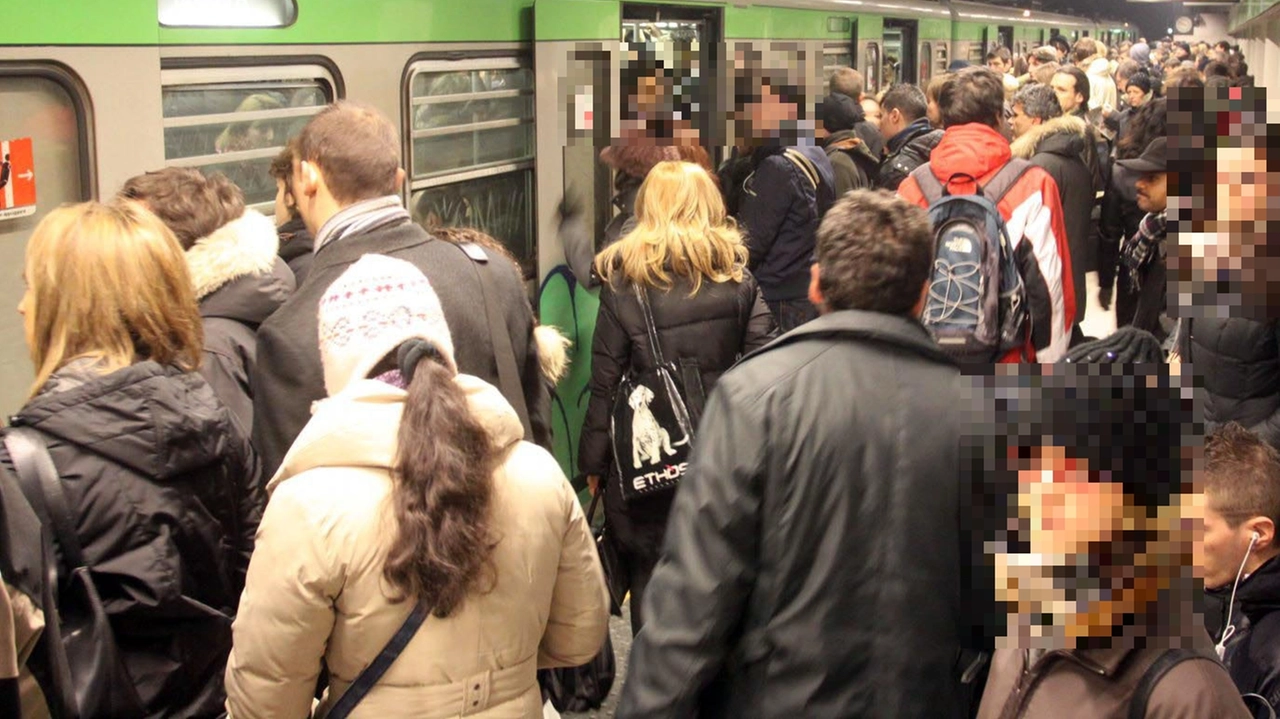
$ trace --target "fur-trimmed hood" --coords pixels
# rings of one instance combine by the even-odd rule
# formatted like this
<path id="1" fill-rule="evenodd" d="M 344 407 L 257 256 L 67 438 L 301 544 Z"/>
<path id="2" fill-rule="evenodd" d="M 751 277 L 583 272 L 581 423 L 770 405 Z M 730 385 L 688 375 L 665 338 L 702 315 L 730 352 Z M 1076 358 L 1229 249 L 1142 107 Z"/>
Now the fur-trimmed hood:
<path id="1" fill-rule="evenodd" d="M 272 220 L 258 212 L 247 209 L 241 217 L 223 226 L 208 236 L 201 238 L 185 253 L 197 300 L 201 300 L 233 280 L 246 276 L 266 273 L 272 270 L 279 247 L 279 238 Z"/>
<path id="2" fill-rule="evenodd" d="M 545 380 L 554 386 L 565 376 L 569 368 L 568 350 L 571 343 L 556 327 L 545 325 L 540 325 L 534 329 L 534 335 L 541 371 Z"/>
<path id="3" fill-rule="evenodd" d="M 1081 144 L 1087 141 L 1087 125 L 1085 119 L 1072 115 L 1063 115 L 1035 126 L 1013 141 L 1010 146 L 1011 154 L 1015 157 L 1030 159 L 1039 151 L 1066 151 L 1066 148 L 1048 147 L 1044 146 L 1045 140 L 1056 135 L 1066 135 L 1070 145 L 1076 144 L 1073 138 L 1078 137 Z M 1074 152 L 1066 152 L 1079 156 L 1079 148 Z"/>

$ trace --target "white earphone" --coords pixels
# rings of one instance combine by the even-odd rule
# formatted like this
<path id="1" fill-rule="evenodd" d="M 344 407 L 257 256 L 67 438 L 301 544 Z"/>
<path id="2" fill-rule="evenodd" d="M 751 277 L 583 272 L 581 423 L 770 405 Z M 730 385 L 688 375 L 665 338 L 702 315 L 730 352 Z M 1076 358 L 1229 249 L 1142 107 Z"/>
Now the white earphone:
<path id="1" fill-rule="evenodd" d="M 1255 545 L 1262 538 L 1258 532 L 1254 530 L 1251 534 L 1249 546 L 1237 572 L 1228 606 L 1228 614 L 1221 639 L 1215 646 L 1216 653 L 1221 661 L 1225 658 L 1225 649 L 1227 641 L 1234 635 L 1235 627 L 1231 622 L 1235 596 L 1247 561 Z"/>

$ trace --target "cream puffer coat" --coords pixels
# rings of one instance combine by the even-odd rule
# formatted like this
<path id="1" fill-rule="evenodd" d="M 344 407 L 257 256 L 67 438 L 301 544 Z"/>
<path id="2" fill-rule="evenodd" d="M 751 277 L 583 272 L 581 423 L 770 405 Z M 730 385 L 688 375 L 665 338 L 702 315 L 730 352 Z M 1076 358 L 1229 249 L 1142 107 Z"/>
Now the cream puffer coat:
<path id="1" fill-rule="evenodd" d="M 330 671 L 330 689 L 314 712 L 320 718 L 385 645 L 410 613 L 413 601 L 390 602 L 394 591 L 381 576 L 396 525 L 389 501 L 393 484 L 389 472 L 406 392 L 376 380 L 360 380 L 332 398 L 322 401 L 269 486 L 272 495 L 262 522 L 234 629 L 234 647 L 225 672 L 229 715 L 237 719 L 307 717 L 323 656 Z M 535 669 L 585 664 L 599 652 L 607 632 L 607 596 L 594 542 L 575 494 L 551 454 L 521 439 L 524 431 L 516 414 L 497 389 L 473 376 L 459 375 L 455 381 L 465 390 L 471 409 L 506 455 L 494 477 L 493 524 L 499 540 L 493 556 L 498 578 L 492 592 L 470 596 L 446 619 L 430 616 L 395 662 L 351 716 L 435 718 L 466 716 L 493 718 L 541 717 L 542 702 Z"/>

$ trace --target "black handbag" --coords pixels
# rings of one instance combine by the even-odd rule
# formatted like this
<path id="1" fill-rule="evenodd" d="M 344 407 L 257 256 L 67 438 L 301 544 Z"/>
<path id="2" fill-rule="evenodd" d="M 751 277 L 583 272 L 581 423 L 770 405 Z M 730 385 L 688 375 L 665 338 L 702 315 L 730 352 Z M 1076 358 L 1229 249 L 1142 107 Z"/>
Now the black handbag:
<path id="1" fill-rule="evenodd" d="M 57 683 L 70 682 L 72 686 L 53 687 L 53 695 L 61 697 L 74 697 L 74 706 L 65 700 L 54 703 L 62 705 L 58 714 L 65 719 L 93 719 L 144 715 L 145 711 L 132 680 L 123 664 L 112 627 L 86 562 L 63 487 L 41 435 L 33 429 L 14 427 L 5 432 L 4 442 L 14 466 L 24 494 L 43 524 L 51 529 L 61 560 L 50 557 L 48 561 L 58 563 L 47 573 L 57 577 L 59 566 L 70 571 L 55 585 L 58 589 L 56 605 L 46 607 L 46 626 L 53 640 L 45 643 L 48 661 L 56 668 L 50 674 Z"/>
<path id="2" fill-rule="evenodd" d="M 668 364 L 663 356 L 647 293 L 639 284 L 632 284 L 641 310 L 651 350 L 653 368 L 644 372 L 629 371 L 621 380 L 615 394 L 610 433 L 615 464 L 620 480 L 622 500 L 627 501 L 671 493 L 687 470 L 694 428 L 686 400 L 686 390 L 674 365 Z"/>

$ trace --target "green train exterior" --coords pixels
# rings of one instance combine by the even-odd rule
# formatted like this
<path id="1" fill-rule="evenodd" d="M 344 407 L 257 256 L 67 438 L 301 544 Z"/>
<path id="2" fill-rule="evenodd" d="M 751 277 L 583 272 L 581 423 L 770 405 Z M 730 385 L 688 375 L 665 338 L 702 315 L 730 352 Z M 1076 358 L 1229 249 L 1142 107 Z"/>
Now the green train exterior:
<path id="1" fill-rule="evenodd" d="M 885 60 L 895 60 L 894 81 L 925 82 L 956 58 L 978 62 L 997 44 L 1022 52 L 1059 33 L 1069 38 L 1137 36 L 1135 27 L 963 2 L 798 0 L 672 3 L 595 0 L 156 0 L 26 0 L 6 5 L 0 34 L 0 140 L 33 138 L 37 195 L 36 212 L 0 223 L 0 305 L 16 306 L 24 290 L 21 275 L 25 243 L 40 217 L 62 203 L 111 197 L 127 177 L 169 164 L 224 172 L 243 187 L 250 205 L 269 213 L 276 186 L 265 170 L 285 141 L 328 101 L 346 98 L 368 103 L 396 121 L 402 131 L 407 204 L 421 220 L 479 226 L 501 239 L 522 261 L 546 322 L 558 325 L 575 341 L 573 371 L 557 392 L 557 453 L 569 475 L 576 473 L 575 449 L 585 403 L 596 298 L 571 281 L 557 235 L 557 207 L 568 186 L 577 190 L 598 230 L 610 219 L 609 177 L 596 160 L 597 149 L 616 135 L 621 119 L 620 67 L 624 62 L 623 30 L 693 17 L 700 24 L 705 102 L 701 121 L 716 145 L 728 145 L 734 132 L 724 117 L 734 103 L 729 66 L 745 52 L 783 66 L 817 98 L 827 70 L 843 64 L 867 70 L 869 91 L 883 86 Z M 10 414 L 25 402 L 32 373 L 17 312 L 0 313 L 0 407 Z M 279 27 L 244 27 L 247 7 L 282 17 Z M 211 28 L 161 24 L 212 8 Z"/>

